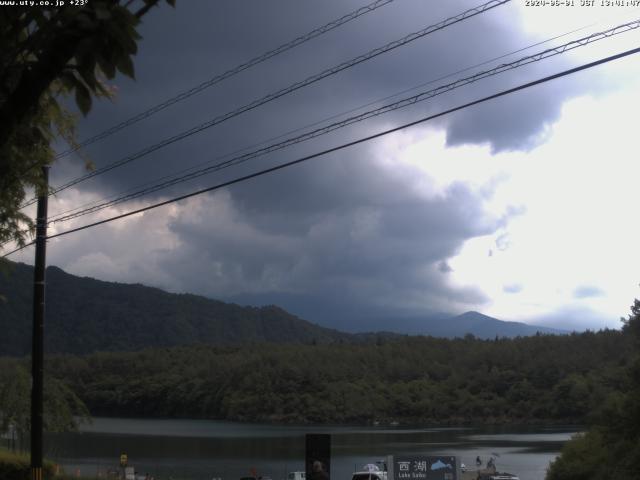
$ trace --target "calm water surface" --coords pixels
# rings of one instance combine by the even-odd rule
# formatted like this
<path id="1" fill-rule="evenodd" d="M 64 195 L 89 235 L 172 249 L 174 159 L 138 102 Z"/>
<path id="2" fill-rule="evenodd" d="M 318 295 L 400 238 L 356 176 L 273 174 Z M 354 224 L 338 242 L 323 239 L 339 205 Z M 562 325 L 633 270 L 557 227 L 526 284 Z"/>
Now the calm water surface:
<path id="1" fill-rule="evenodd" d="M 46 455 L 63 466 L 68 473 L 79 472 L 83 475 L 104 474 L 108 469 L 116 467 L 121 453 L 127 453 L 131 465 L 141 474 L 150 473 L 158 480 L 178 479 L 203 480 L 220 477 L 224 480 L 237 480 L 254 468 L 258 474 L 281 480 L 287 471 L 304 470 L 304 434 L 309 433 L 330 433 L 332 437 L 332 480 L 350 480 L 353 470 L 389 455 L 416 455 L 449 454 L 458 456 L 466 465 L 475 465 L 475 458 L 479 455 L 486 461 L 492 454 L 497 456 L 497 466 L 499 470 L 518 474 L 521 480 L 543 480 L 548 463 L 555 458 L 562 446 L 576 430 L 571 428 L 475 427 L 461 428 L 346 427 L 275 426 L 199 420 L 168 420 L 95 418 L 93 424 L 84 426 L 80 433 L 48 434 L 45 440 Z"/>

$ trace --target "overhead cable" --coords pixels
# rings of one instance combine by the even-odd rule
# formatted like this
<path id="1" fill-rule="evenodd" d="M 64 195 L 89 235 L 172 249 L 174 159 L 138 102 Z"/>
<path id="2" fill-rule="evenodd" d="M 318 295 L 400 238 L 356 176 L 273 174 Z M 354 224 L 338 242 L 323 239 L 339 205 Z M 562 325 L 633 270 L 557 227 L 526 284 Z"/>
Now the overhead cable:
<path id="1" fill-rule="evenodd" d="M 429 121 L 476 105 L 520 91 L 569 75 L 640 52 L 640 47 L 638 47 L 585 64 L 517 86 L 447 110 L 389 129 L 306 156 L 246 175 L 206 188 L 202 189 L 167 200 L 105 219 L 55 234 L 47 236 L 47 240 L 74 233 L 144 212 L 189 198 L 236 184 L 280 170 L 341 150 L 417 125 L 422 124 Z M 36 243 L 31 242 L 4 255 L 5 257 Z"/>
<path id="2" fill-rule="evenodd" d="M 117 204 L 143 196 L 204 175 L 246 162 L 251 159 L 306 141 L 359 122 L 410 106 L 475 82 L 536 62 L 546 59 L 609 37 L 640 28 L 640 19 L 563 44 L 495 67 L 415 95 L 345 119 L 283 141 L 234 157 L 230 159 L 154 185 L 123 195 L 111 200 L 71 213 L 50 220 L 49 224 L 62 222 L 99 211 Z"/>
<path id="3" fill-rule="evenodd" d="M 200 84 L 178 94 L 140 113 L 81 142 L 76 146 L 58 154 L 55 159 L 64 157 L 80 149 L 110 136 L 117 132 L 151 116 L 174 104 L 184 100 L 218 83 L 254 66 L 296 47 L 368 13 L 372 12 L 394 0 L 376 0 L 371 3 L 311 31 L 273 49 L 234 67 Z"/>
<path id="4" fill-rule="evenodd" d="M 50 195 L 57 193 L 86 180 L 134 161 L 162 148 L 256 108 L 337 73 L 428 35 L 507 3 L 512 0 L 490 0 L 490 1 L 406 36 L 370 51 L 364 54 L 295 83 L 285 88 L 258 99 L 237 109 L 216 117 L 208 121 L 165 139 L 138 152 L 103 167 L 95 170 L 53 189 Z M 36 202 L 35 198 L 22 205 L 21 209 Z"/>
<path id="5" fill-rule="evenodd" d="M 50 222 L 56 222 L 62 217 L 109 201 L 113 202 L 120 197 L 161 181 L 185 174 L 205 165 L 209 165 L 214 161 L 221 161 L 264 145 L 286 137 L 295 133 L 301 132 L 329 121 L 354 113 L 367 107 L 375 105 L 434 83 L 480 67 L 535 47 L 572 34 L 594 25 L 590 24 L 529 45 L 453 72 L 441 76 L 415 86 L 350 109 L 293 129 L 278 135 L 238 149 L 221 156 L 213 160 L 208 160 L 143 183 L 122 192 L 103 197 L 57 213 L 49 217 Z"/>

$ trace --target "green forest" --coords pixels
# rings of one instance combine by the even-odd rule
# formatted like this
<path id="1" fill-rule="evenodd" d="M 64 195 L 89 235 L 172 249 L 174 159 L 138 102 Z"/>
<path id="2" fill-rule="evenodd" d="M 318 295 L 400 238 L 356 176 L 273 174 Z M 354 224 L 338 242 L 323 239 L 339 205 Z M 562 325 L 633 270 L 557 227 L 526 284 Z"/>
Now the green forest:
<path id="1" fill-rule="evenodd" d="M 356 424 L 393 423 L 417 425 L 492 424 L 574 424 L 588 427 L 585 432 L 566 444 L 560 457 L 551 464 L 547 480 L 635 479 L 640 456 L 640 303 L 637 299 L 621 330 L 484 340 L 470 336 L 454 339 L 426 337 L 383 337 L 368 343 L 298 344 L 259 343 L 237 347 L 189 346 L 150 349 L 126 353 L 107 352 L 84 355 L 48 355 L 45 366 L 49 383 L 47 401 L 51 406 L 47 423 L 49 430 L 74 428 L 73 414 L 161 417 L 180 417 L 304 424 Z M 0 416 L 5 425 L 16 410 L 26 422 L 29 359 L 5 357 L 0 359 Z"/>
<path id="2" fill-rule="evenodd" d="M 85 356 L 63 355 L 48 356 L 46 364 L 47 374 L 69 386 L 94 415 L 141 416 L 208 418 L 245 421 L 301 423 L 346 423 L 369 424 L 376 422 L 440 424 L 480 423 L 585 423 L 609 395 L 621 388 L 622 371 L 628 366 L 632 346 L 626 335 L 614 330 L 560 336 L 542 335 L 512 339 L 478 340 L 471 336 L 452 340 L 427 337 L 406 337 L 396 340 L 381 339 L 370 344 L 291 345 L 259 344 L 236 347 L 198 346 L 150 349 L 128 353 L 98 353 Z"/>
<path id="3" fill-rule="evenodd" d="M 640 461 L 640 300 L 636 299 L 631 309 L 631 315 L 624 321 L 623 336 L 631 343 L 632 349 L 627 368 L 621 370 L 617 387 L 605 400 L 601 406 L 593 411 L 589 420 L 589 427 L 586 433 L 575 437 L 565 445 L 560 456 L 551 465 L 547 474 L 547 480 L 637 480 Z"/>

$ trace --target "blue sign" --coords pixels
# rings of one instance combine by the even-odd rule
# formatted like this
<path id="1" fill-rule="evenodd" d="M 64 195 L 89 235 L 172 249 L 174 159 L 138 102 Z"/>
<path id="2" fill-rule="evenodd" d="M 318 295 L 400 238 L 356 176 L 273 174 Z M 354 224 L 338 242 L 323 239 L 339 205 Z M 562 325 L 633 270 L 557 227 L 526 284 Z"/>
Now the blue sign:
<path id="1" fill-rule="evenodd" d="M 393 457 L 393 480 L 457 480 L 457 465 L 455 456 L 433 456 L 411 457 Z"/>

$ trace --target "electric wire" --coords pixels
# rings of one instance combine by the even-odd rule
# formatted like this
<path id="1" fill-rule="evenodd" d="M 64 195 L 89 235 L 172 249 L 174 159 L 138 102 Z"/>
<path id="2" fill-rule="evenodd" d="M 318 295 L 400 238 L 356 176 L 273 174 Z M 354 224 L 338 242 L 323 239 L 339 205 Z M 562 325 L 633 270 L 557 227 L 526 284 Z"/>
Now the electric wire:
<path id="1" fill-rule="evenodd" d="M 119 193 L 88 202 L 52 215 L 48 218 L 52 221 L 64 216 L 119 197 L 166 179 L 194 170 L 199 167 L 210 164 L 214 161 L 219 161 L 283 138 L 287 136 L 344 116 L 415 90 L 494 62 L 499 60 L 578 32 L 596 24 L 589 24 L 547 39 L 492 58 L 468 67 L 455 71 L 420 84 L 384 97 L 313 122 L 278 135 L 238 149 L 221 156 L 213 160 L 208 160 L 187 168 L 162 176 Z"/>
<path id="2" fill-rule="evenodd" d="M 98 211 L 117 204 L 167 187 L 217 170 L 218 165 L 190 175 L 186 178 L 180 177 L 159 185 L 155 185 L 158 181 L 171 178 L 182 173 L 190 171 L 200 166 L 212 163 L 207 161 L 176 173 L 164 176 L 124 192 L 91 202 L 62 212 L 50 217 L 48 224 L 60 222 Z M 465 68 L 422 84 L 342 113 L 286 133 L 279 136 L 251 146 L 240 149 L 218 158 L 218 160 L 255 147 L 283 137 L 292 133 L 311 127 L 329 120 L 400 95 L 407 92 L 466 71 L 479 67 L 503 58 L 588 28 L 591 24 L 573 30 L 493 58 L 470 67 Z M 594 33 L 588 36 L 522 59 L 507 65 L 511 65 L 523 62 L 527 58 L 531 59 L 555 51 L 561 53 L 568 50 L 573 45 L 581 46 L 591 42 L 633 29 L 638 27 L 638 22 L 634 21 L 610 29 L 606 31 Z M 12 242 L 8 240 L 0 244 L 0 247 Z M 153 185 L 150 189 L 139 189 L 148 185 Z M 261 154 L 253 152 L 252 158 Z M 27 234 L 29 229 L 22 232 Z M 495 68 L 504 68 L 504 65 Z M 481 75 L 488 72 L 480 72 Z"/>
<path id="3" fill-rule="evenodd" d="M 47 236 L 47 240 L 71 234 L 133 215 L 145 212 L 156 208 L 239 183 L 280 170 L 341 150 L 417 125 L 482 103 L 520 91 L 569 75 L 601 65 L 640 52 L 640 47 L 638 47 L 585 64 L 523 84 L 496 93 L 411 122 L 364 137 L 294 160 L 280 164 L 209 187 L 192 192 L 115 216 L 68 230 L 55 234 Z M 4 255 L 6 257 L 35 243 L 33 241 Z"/>
<path id="4" fill-rule="evenodd" d="M 472 8 L 452 17 L 384 45 L 352 59 L 318 73 L 278 91 L 274 92 L 232 111 L 218 116 L 208 121 L 165 139 L 138 152 L 72 180 L 51 190 L 50 195 L 57 193 L 86 180 L 134 161 L 151 153 L 244 113 L 307 86 L 375 57 L 428 35 L 507 3 L 512 0 L 491 0 L 482 5 Z M 23 208 L 36 202 L 36 197 L 21 206 Z"/>
<path id="5" fill-rule="evenodd" d="M 600 32 L 594 33 L 588 36 L 530 55 L 521 58 L 512 62 L 499 65 L 495 67 L 435 88 L 362 113 L 314 130 L 230 159 L 190 173 L 141 189 L 75 212 L 58 216 L 49 220 L 49 224 L 67 221 L 128 201 L 207 174 L 240 164 L 252 159 L 331 132 L 365 120 L 413 105 L 489 77 L 561 54 L 619 34 L 640 28 L 640 19 Z"/>
<path id="6" fill-rule="evenodd" d="M 275 48 L 234 67 L 200 84 L 178 94 L 144 111 L 85 140 L 73 147 L 56 155 L 56 160 L 64 157 L 82 148 L 97 142 L 112 135 L 117 132 L 149 117 L 176 103 L 184 100 L 224 80 L 311 40 L 330 31 L 392 2 L 394 0 L 376 0 L 371 3 L 328 23 Z"/>
<path id="7" fill-rule="evenodd" d="M 280 139 L 290 135 L 371 106 L 423 87 L 499 60 L 583 30 L 595 24 L 590 24 L 575 29 L 498 56 L 482 62 L 433 79 L 429 81 L 385 97 L 334 115 L 252 145 L 236 150 L 215 159 L 219 161 L 240 153 Z M 48 221 L 48 225 L 63 221 L 71 214 L 78 213 L 73 218 L 85 213 L 93 213 L 99 209 L 88 211 L 110 201 L 112 205 L 120 203 L 119 199 L 126 195 L 139 190 L 144 187 L 154 185 L 163 180 L 170 179 L 176 176 L 193 170 L 204 165 L 208 165 L 213 162 L 209 160 L 179 171 L 155 179 L 122 192 L 69 209 L 50 216 Z M 0 243 L 1 247 L 14 241 L 10 239 Z M 29 233 L 30 230 L 23 230 L 22 233 Z"/>

